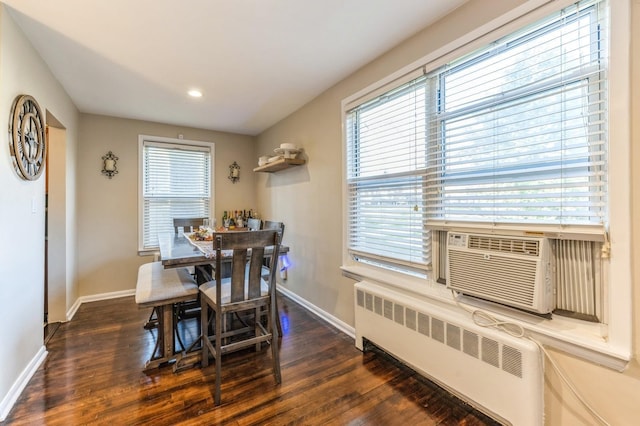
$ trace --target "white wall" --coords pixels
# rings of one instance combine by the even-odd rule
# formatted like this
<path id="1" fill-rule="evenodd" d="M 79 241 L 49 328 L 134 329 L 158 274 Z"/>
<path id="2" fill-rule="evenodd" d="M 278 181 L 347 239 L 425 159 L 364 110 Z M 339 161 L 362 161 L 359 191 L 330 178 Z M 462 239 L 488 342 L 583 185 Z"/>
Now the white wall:
<path id="1" fill-rule="evenodd" d="M 15 391 L 26 368 L 43 353 L 44 273 L 44 206 L 45 182 L 44 175 L 35 181 L 25 181 L 19 178 L 14 170 L 7 141 L 7 132 L 11 106 L 15 97 L 21 94 L 29 94 L 37 100 L 43 112 L 51 111 L 66 128 L 66 146 L 71 152 L 75 149 L 78 112 L 57 81 L 15 24 L 3 5 L 0 11 L 0 128 L 5 136 L 0 147 L 0 232 L 0 300 L 2 304 L 0 311 L 0 333 L 3 341 L 0 350 L 0 416 L 16 395 Z M 75 273 L 72 262 L 66 266 L 68 279 L 64 281 L 62 292 L 74 292 Z M 74 162 L 67 165 L 65 186 L 73 187 L 75 172 Z M 64 243 L 70 252 L 74 253 L 73 236 L 65 235 L 72 238 Z M 32 214 L 32 204 L 36 206 Z M 67 200 L 72 206 L 74 201 Z"/>
<path id="2" fill-rule="evenodd" d="M 289 279 L 280 285 L 348 325 L 353 325 L 353 280 L 343 276 L 340 269 L 343 239 L 342 230 L 342 144 L 341 101 L 442 47 L 460 37 L 476 32 L 495 18 L 522 5 L 524 1 L 503 2 L 480 0 L 471 0 L 444 19 L 417 34 L 337 84 L 300 109 L 258 136 L 258 154 L 269 153 L 282 142 L 293 142 L 303 147 L 308 158 L 308 165 L 274 174 L 258 176 L 257 193 L 264 216 L 286 222 L 285 242 L 291 247 L 290 259 L 294 265 L 288 272 Z M 635 357 L 623 374 L 553 351 L 552 353 L 575 381 L 583 394 L 611 424 L 636 424 L 638 415 L 637 397 L 640 393 L 640 369 L 638 365 L 638 346 L 636 342 L 634 350 Z M 546 423 L 550 425 L 596 424 L 594 420 L 560 380 L 558 375 L 548 366 L 545 376 L 545 407 Z M 633 19 L 628 30 L 633 29 L 632 82 L 640 81 L 640 29 L 640 0 L 633 0 Z M 640 166 L 640 137 L 636 122 L 631 143 L 635 146 L 632 160 L 633 182 L 638 182 Z M 640 273 L 636 269 L 633 283 L 635 312 L 640 312 Z M 633 223 L 640 223 L 638 189 L 633 184 Z M 631 117 L 639 115 L 640 89 L 634 84 L 634 100 Z M 640 340 L 640 319 L 636 316 L 633 322 L 635 341 Z M 634 244 L 633 264 L 640 265 L 640 257 Z M 640 241 L 640 231 L 634 227 L 634 241 Z M 617 0 L 611 0 L 614 7 L 622 3 Z"/>

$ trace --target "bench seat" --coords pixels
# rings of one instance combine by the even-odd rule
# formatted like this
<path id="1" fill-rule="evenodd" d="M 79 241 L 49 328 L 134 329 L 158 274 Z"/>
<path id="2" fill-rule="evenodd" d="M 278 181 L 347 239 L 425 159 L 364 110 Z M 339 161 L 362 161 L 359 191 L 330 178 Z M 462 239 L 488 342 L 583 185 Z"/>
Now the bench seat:
<path id="1" fill-rule="evenodd" d="M 183 302 L 195 299 L 198 293 L 198 287 L 195 280 L 186 268 L 181 268 L 165 269 L 160 261 L 144 264 L 139 267 L 135 298 L 136 303 L 142 307 L 152 307 Z"/>
<path id="2" fill-rule="evenodd" d="M 175 359 L 175 321 L 174 308 L 175 304 L 195 300 L 198 296 L 198 287 L 195 280 L 186 268 L 175 268 L 165 269 L 160 261 L 144 264 L 139 267 L 135 296 L 135 301 L 140 308 L 152 307 L 156 311 L 158 326 L 158 331 L 156 345 L 151 357 L 145 365 L 145 371 L 155 368 L 165 363 Z"/>

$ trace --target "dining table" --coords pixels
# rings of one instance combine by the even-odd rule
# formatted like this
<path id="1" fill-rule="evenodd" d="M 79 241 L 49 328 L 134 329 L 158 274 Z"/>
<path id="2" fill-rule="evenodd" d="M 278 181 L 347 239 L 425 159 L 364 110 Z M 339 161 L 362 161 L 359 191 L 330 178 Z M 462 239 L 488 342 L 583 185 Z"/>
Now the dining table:
<path id="1" fill-rule="evenodd" d="M 169 232 L 158 234 L 160 259 L 165 269 L 195 266 L 195 275 L 197 284 L 201 284 L 212 279 L 212 264 L 216 264 L 215 253 L 213 249 L 213 241 L 198 241 L 190 237 L 193 233 L 185 232 L 174 233 Z M 158 326 L 158 335 L 171 336 L 171 344 L 164 344 L 165 352 L 170 347 L 174 348 L 174 354 L 165 353 L 161 356 L 163 360 L 175 359 L 174 372 L 200 361 L 200 351 L 190 352 L 194 345 L 180 353 L 175 353 L 176 335 L 170 331 L 175 327 L 173 315 L 168 315 Z M 222 267 L 229 269 L 221 271 L 223 277 L 229 274 L 233 252 L 229 251 L 223 251 Z M 279 248 L 279 256 L 285 256 L 289 251 L 289 247 L 281 244 Z M 246 229 L 225 230 L 224 232 L 252 232 Z M 273 252 L 272 248 L 266 247 L 264 255 L 268 256 Z M 280 320 L 276 326 L 281 330 Z"/>
<path id="2" fill-rule="evenodd" d="M 209 266 L 215 262 L 215 254 L 212 241 L 200 241 L 190 238 L 193 233 L 186 232 L 174 233 L 168 232 L 158 234 L 160 258 L 165 269 L 190 266 L 201 267 L 205 267 Z M 279 248 L 279 256 L 285 256 L 289 251 L 289 247 L 281 244 Z M 223 257 L 222 262 L 225 263 L 225 257 L 230 264 L 232 251 L 223 251 Z M 239 228 L 239 229 L 224 231 L 225 232 L 252 232 L 245 228 Z M 267 248 L 265 251 L 265 256 L 269 256 L 273 249 Z"/>

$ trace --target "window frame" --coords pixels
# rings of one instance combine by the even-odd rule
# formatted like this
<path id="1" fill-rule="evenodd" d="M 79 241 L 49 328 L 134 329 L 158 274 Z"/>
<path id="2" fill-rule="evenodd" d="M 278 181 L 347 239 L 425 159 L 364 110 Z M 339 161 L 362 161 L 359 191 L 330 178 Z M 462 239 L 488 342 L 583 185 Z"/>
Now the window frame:
<path id="1" fill-rule="evenodd" d="M 214 217 L 215 207 L 215 143 L 206 141 L 202 141 L 171 138 L 140 134 L 138 137 L 138 189 L 137 193 L 138 199 L 138 255 L 144 255 L 157 254 L 159 248 L 155 247 L 144 247 L 144 169 L 143 160 L 144 162 L 144 148 L 145 142 L 148 142 L 160 144 L 204 147 L 208 149 L 211 157 L 210 162 L 210 171 L 209 182 L 210 188 L 209 217 Z"/>
<path id="2" fill-rule="evenodd" d="M 510 312 L 498 311 L 493 313 L 499 318 L 520 324 L 530 333 L 545 343 L 591 361 L 621 371 L 632 357 L 631 201 L 631 172 L 630 59 L 628 47 L 630 43 L 630 0 L 609 0 L 604 9 L 609 22 L 608 65 L 609 104 L 607 114 L 609 139 L 608 170 L 609 193 L 608 209 L 610 256 L 603 268 L 609 287 L 605 308 L 610 312 L 605 324 L 590 324 L 568 318 L 558 318 L 533 322 Z M 400 289 L 407 294 L 454 311 L 459 311 L 450 292 L 433 278 L 419 279 L 355 262 L 348 252 L 346 161 L 346 130 L 344 121 L 348 110 L 422 74 L 470 53 L 493 41 L 512 33 L 571 5 L 573 1 L 561 0 L 552 4 L 541 5 L 531 2 L 507 12 L 484 25 L 460 36 L 419 59 L 342 100 L 341 108 L 343 123 L 343 221 L 342 271 L 345 276 L 357 280 L 370 280 L 382 285 Z M 489 229 L 484 225 L 470 224 L 465 230 L 478 232 L 483 229 L 493 233 L 508 233 L 516 231 L 508 226 Z M 585 231 L 578 228 L 571 231 L 582 236 Z"/>

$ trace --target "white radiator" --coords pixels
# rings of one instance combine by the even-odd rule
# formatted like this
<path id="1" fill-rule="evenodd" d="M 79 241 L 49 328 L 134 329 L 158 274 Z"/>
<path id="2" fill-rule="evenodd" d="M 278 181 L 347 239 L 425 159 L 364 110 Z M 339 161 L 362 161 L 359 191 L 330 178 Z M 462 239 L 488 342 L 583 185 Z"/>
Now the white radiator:
<path id="1" fill-rule="evenodd" d="M 529 340 L 516 338 L 494 329 L 481 327 L 473 323 L 467 312 L 453 313 L 434 304 L 382 286 L 364 281 L 355 284 L 355 318 L 356 346 L 363 351 L 363 337 L 488 415 L 501 422 L 521 426 L 543 424 L 543 366 L 538 347 Z"/>

